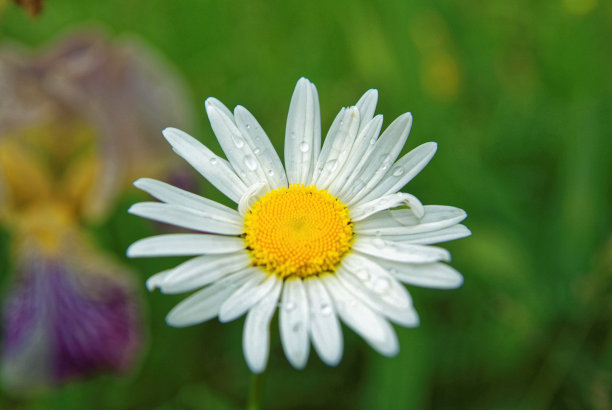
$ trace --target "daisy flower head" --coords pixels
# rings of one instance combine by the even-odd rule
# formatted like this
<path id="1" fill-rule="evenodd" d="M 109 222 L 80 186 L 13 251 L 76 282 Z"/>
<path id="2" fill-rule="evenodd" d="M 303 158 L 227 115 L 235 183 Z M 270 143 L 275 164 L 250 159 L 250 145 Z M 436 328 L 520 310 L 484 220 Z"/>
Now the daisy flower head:
<path id="1" fill-rule="evenodd" d="M 139 179 L 134 184 L 162 202 L 140 202 L 129 208 L 132 214 L 196 231 L 197 233 L 164 234 L 139 240 L 128 248 L 129 257 L 174 256 L 194 256 L 175 268 L 155 274 L 146 282 L 149 289 L 159 288 L 164 294 L 196 291 L 171 310 L 166 319 L 169 325 L 180 327 L 194 325 L 217 317 L 223 323 L 244 316 L 243 348 L 247 364 L 255 374 L 265 370 L 269 352 L 269 324 L 278 309 L 280 337 L 286 357 L 295 368 L 302 369 L 307 363 L 311 343 L 323 362 L 336 366 L 344 353 L 341 320 L 381 354 L 393 357 L 400 349 L 391 322 L 408 327 L 418 326 L 419 319 L 405 284 L 452 289 L 462 284 L 462 275 L 444 263 L 451 259 L 447 250 L 429 245 L 470 235 L 470 231 L 459 223 L 467 216 L 463 210 L 449 206 L 423 205 L 415 196 L 398 191 L 424 168 L 436 151 L 437 143 L 427 142 L 397 159 L 406 141 L 413 120 L 410 112 L 399 116 L 381 135 L 382 115 L 375 115 L 378 91 L 369 89 L 354 106 L 340 109 L 322 145 L 318 91 L 308 79 L 299 79 L 290 103 L 287 123 L 283 165 L 265 132 L 250 112 L 238 105 L 233 113 L 215 98 L 207 98 L 205 107 L 213 129 L 228 160 L 220 157 L 185 132 L 169 127 L 162 132 L 174 150 L 218 189 L 237 204 L 237 210 L 153 179 Z"/>

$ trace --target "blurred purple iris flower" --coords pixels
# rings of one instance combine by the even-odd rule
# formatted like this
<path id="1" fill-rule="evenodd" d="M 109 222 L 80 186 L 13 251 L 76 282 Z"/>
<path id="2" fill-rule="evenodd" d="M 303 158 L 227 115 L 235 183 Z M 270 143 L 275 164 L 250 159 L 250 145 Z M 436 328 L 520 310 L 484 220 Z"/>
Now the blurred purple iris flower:
<path id="1" fill-rule="evenodd" d="M 138 300 L 124 272 L 109 271 L 110 266 L 100 266 L 98 271 L 88 262 L 74 263 L 67 258 L 50 258 L 41 254 L 25 256 L 16 281 L 4 302 L 3 322 L 4 330 L 2 363 L 3 379 L 7 386 L 15 388 L 49 386 L 74 378 L 93 374 L 99 371 L 124 372 L 129 370 L 135 362 L 142 344 L 142 333 Z"/>
<path id="2" fill-rule="evenodd" d="M 140 301 L 129 271 L 96 246 L 85 227 L 93 221 L 103 222 L 118 195 L 136 175 L 172 178 L 181 169 L 163 159 L 165 150 L 158 137 L 160 131 L 166 124 L 190 122 L 191 116 L 185 105 L 186 93 L 176 76 L 154 52 L 132 38 L 111 42 L 101 34 L 71 35 L 42 53 L 35 54 L 8 47 L 0 49 L 0 212 L 0 225 L 10 233 L 13 275 L 2 301 L 2 348 L 0 368 L 3 385 L 16 391 L 29 391 L 56 386 L 68 380 L 94 375 L 100 372 L 125 373 L 136 364 L 143 344 L 143 331 Z"/>

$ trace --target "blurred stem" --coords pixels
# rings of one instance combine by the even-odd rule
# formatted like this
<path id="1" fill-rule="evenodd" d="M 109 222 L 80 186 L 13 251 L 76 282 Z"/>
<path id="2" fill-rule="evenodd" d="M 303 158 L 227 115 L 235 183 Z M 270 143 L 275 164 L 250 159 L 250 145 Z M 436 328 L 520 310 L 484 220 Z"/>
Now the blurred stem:
<path id="1" fill-rule="evenodd" d="M 260 410 L 265 386 L 265 382 L 266 370 L 261 373 L 252 375 L 251 378 L 248 401 L 246 410 Z"/>

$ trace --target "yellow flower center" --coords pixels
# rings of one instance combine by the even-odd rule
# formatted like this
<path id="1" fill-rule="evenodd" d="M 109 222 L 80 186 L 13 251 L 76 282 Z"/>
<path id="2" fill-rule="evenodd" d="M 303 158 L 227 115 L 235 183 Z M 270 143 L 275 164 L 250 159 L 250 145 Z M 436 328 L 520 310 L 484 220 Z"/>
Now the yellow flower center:
<path id="1" fill-rule="evenodd" d="M 350 247 L 353 231 L 347 207 L 327 191 L 318 189 L 314 186 L 292 184 L 287 188 L 281 188 L 268 192 L 254 204 L 245 216 L 244 227 L 244 238 L 253 259 L 253 264 L 281 277 L 295 275 L 303 278 L 326 271 L 332 271 Z"/>

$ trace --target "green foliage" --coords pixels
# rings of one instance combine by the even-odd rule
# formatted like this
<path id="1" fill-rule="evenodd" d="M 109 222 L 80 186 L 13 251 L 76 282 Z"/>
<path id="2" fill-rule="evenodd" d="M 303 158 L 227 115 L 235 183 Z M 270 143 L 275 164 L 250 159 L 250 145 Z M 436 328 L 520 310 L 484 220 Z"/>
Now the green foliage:
<path id="1" fill-rule="evenodd" d="M 10 3 L 0 14 L 0 41 L 41 47 L 69 29 L 98 27 L 115 36 L 138 36 L 159 50 L 188 82 L 194 109 L 199 111 L 197 128 L 189 131 L 220 152 L 205 119 L 202 100 L 215 95 L 230 106 L 241 104 L 252 110 L 277 147 L 281 149 L 290 94 L 299 76 L 306 76 L 318 86 L 324 130 L 341 106 L 353 104 L 366 88 L 378 88 L 386 124 L 404 111 L 412 110 L 415 120 L 407 150 L 432 139 L 440 144 L 433 162 L 406 189 L 427 204 L 450 204 L 467 210 L 472 237 L 448 245 L 454 256 L 453 265 L 465 275 L 465 286 L 453 292 L 411 288 L 423 324 L 417 329 L 398 329 L 402 352 L 395 359 L 382 358 L 345 328 L 345 357 L 337 368 L 328 368 L 312 353 L 306 371 L 294 371 L 284 358 L 278 339 L 273 339 L 264 403 L 265 409 L 408 409 L 431 408 L 474 409 L 612 409 L 612 204 L 610 110 L 612 99 L 610 38 L 612 3 L 595 0 L 467 2 L 389 1 L 238 2 L 137 0 L 79 1 L 57 0 L 45 2 L 43 13 L 34 19 Z M 127 261 L 123 250 L 132 241 L 160 228 L 124 213 L 137 194 L 129 190 L 105 225 L 92 228 L 100 244 L 138 272 L 147 309 L 148 345 L 139 368 L 125 378 L 102 376 L 28 398 L 0 395 L 1 409 L 37 410 L 50 409 L 242 409 L 247 397 L 249 374 L 241 353 L 241 320 L 225 326 L 213 321 L 187 330 L 165 326 L 164 315 L 181 297 L 144 293 L 145 277 L 174 264 L 168 260 Z M 10 268 L 4 233 L 0 237 L 1 269 Z M 200 193 L 227 203 L 210 185 L 204 184 Z"/>

